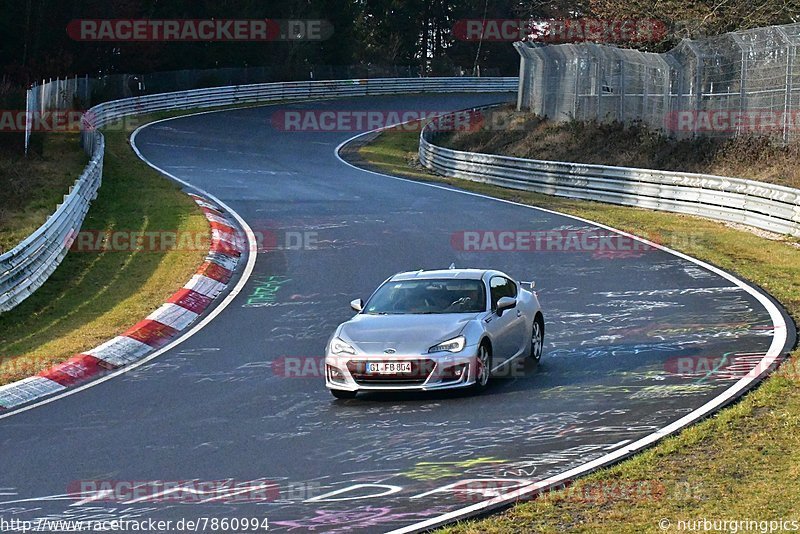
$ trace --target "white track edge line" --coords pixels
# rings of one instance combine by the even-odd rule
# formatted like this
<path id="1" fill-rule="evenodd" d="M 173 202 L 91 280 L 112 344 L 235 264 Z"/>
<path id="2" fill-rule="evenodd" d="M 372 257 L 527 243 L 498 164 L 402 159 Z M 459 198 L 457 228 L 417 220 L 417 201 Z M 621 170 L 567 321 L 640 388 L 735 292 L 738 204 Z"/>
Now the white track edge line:
<path id="1" fill-rule="evenodd" d="M 180 179 L 158 167 L 144 157 L 135 144 L 135 137 L 143 129 L 154 124 L 189 116 L 226 111 L 230 109 L 205 111 L 194 114 L 189 114 L 157 120 L 140 126 L 131 134 L 130 145 L 138 157 L 149 166 L 158 172 L 211 199 L 233 216 L 245 232 L 248 243 L 248 259 L 241 276 L 236 284 L 219 304 L 204 318 L 181 336 L 155 352 L 112 373 L 57 395 L 18 409 L 11 409 L 8 413 L 0 414 L 0 419 L 4 419 L 50 403 L 98 385 L 106 381 L 128 372 L 154 359 L 177 346 L 196 334 L 206 326 L 224 310 L 242 290 L 249 279 L 254 269 L 257 255 L 255 234 L 245 220 L 233 209 L 213 195 L 200 188 Z"/>
<path id="2" fill-rule="evenodd" d="M 590 462 L 508 494 L 392 531 L 388 534 L 402 534 L 431 528 L 492 507 L 511 503 L 526 495 L 538 492 L 542 488 L 588 473 L 594 469 L 623 458 L 700 419 L 742 392 L 768 370 L 779 356 L 787 339 L 786 323 L 779 309 L 763 294 L 734 276 L 700 260 L 631 234 L 587 219 L 542 208 L 476 193 L 403 178 L 360 168 L 344 160 L 339 154 L 342 147 L 360 137 L 404 123 L 399 124 L 361 133 L 342 142 L 335 149 L 334 154 L 339 161 L 359 171 L 392 179 L 497 201 L 574 219 L 616 232 L 697 264 L 729 280 L 756 298 L 769 312 L 776 333 L 764 359 L 759 363 L 769 362 L 761 373 L 749 379 L 745 377 L 706 404 L 667 426 L 618 450 Z M 255 253 L 249 253 L 247 265 L 237 285 L 211 313 L 187 333 L 150 356 L 112 374 L 80 387 L 40 402 L 0 416 L 3 419 L 48 403 L 89 388 L 135 368 L 167 351 L 195 334 L 228 305 L 241 290 L 255 267 Z M 143 161 L 154 169 L 191 188 L 197 190 L 218 202 L 236 218 L 247 234 L 251 250 L 255 237 L 249 226 L 237 213 L 215 197 L 159 168 L 144 158 L 134 143 L 135 137 L 145 126 L 189 116 L 228 111 L 240 107 L 189 114 L 158 120 L 139 127 L 132 135 L 130 141 L 132 148 Z M 778 330 L 782 330 L 782 340 L 776 354 L 771 354 L 779 341 Z"/>
<path id="3" fill-rule="evenodd" d="M 142 156 L 135 143 L 135 136 L 143 129 L 154 124 L 187 117 L 246 109 L 273 107 L 293 103 L 300 103 L 324 101 L 334 99 L 339 97 L 319 97 L 306 99 L 289 99 L 276 102 L 267 102 L 200 111 L 152 121 L 140 126 L 131 134 L 130 145 L 139 158 L 149 166 L 157 171 L 215 201 L 234 216 L 244 230 L 248 240 L 248 246 L 253 252 L 248 258 L 248 262 L 240 280 L 225 299 L 219 303 L 207 317 L 183 335 L 161 349 L 142 360 L 130 364 L 124 368 L 98 379 L 60 394 L 21 408 L 11 408 L 5 413 L 0 413 L 0 420 L 13 416 L 84 390 L 131 370 L 147 362 L 186 340 L 197 332 L 221 312 L 242 289 L 251 275 L 255 265 L 257 251 L 255 235 L 250 227 L 238 213 L 216 197 L 202 189 L 189 183 L 158 167 Z M 354 98 L 350 96 L 342 98 Z"/>
<path id="4" fill-rule="evenodd" d="M 594 460 L 546 479 L 491 499 L 404 527 L 390 531 L 389 534 L 404 534 L 437 527 L 465 516 L 471 516 L 493 507 L 512 503 L 527 495 L 535 494 L 550 486 L 567 481 L 624 458 L 651 445 L 712 413 L 743 393 L 763 375 L 767 374 L 770 368 L 780 356 L 788 337 L 787 326 L 782 313 L 767 296 L 737 277 L 703 261 L 640 237 L 590 220 L 556 211 L 477 193 L 386 174 L 359 167 L 343 159 L 339 154 L 342 148 L 358 138 L 413 121 L 401 123 L 358 134 L 340 143 L 335 149 L 335 156 L 342 163 L 360 171 L 410 183 L 492 200 L 573 219 L 615 232 L 623 236 L 631 238 L 698 265 L 733 283 L 754 297 L 768 312 L 773 323 L 774 333 L 772 342 L 764 357 L 754 369 L 762 369 L 758 374 L 745 376 L 705 404 L 666 426 L 634 442 Z"/>

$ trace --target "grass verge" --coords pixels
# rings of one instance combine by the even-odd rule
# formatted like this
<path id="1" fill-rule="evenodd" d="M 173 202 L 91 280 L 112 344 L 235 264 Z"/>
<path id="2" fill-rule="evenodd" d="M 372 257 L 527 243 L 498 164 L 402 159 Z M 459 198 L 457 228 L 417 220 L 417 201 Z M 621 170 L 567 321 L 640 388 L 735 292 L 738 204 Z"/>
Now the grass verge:
<path id="1" fill-rule="evenodd" d="M 633 458 L 582 479 L 568 489 L 552 493 L 485 519 L 464 522 L 441 530 L 446 533 L 591 532 L 676 532 L 679 520 L 800 520 L 800 378 L 799 351 L 795 351 L 776 373 L 734 405 L 664 441 Z M 582 217 L 642 236 L 660 235 L 665 245 L 719 266 L 763 287 L 783 303 L 793 317 L 800 317 L 800 251 L 786 242 L 765 240 L 752 233 L 736 230 L 706 219 L 534 194 L 434 175 L 417 164 L 418 133 L 393 130 L 368 139 L 363 146 L 351 148 L 344 155 L 348 160 L 371 169 L 416 180 L 440 182 L 468 190 Z M 661 519 L 670 521 L 667 530 L 658 527 Z"/>
<path id="2" fill-rule="evenodd" d="M 51 215 L 82 171 L 89 159 L 79 146 L 79 134 L 67 133 L 41 135 L 41 152 L 32 151 L 28 159 L 19 154 L 10 155 L 3 152 L 0 158 L 0 193 L 0 254 L 11 249 L 45 222 L 48 216 Z"/>
<path id="3" fill-rule="evenodd" d="M 188 281 L 208 251 L 181 250 L 162 252 L 135 251 L 71 252 L 44 285 L 37 292 L 11 311 L 0 315 L 0 386 L 27 377 L 112 338 L 145 317 Z M 129 136 L 137 126 L 158 120 L 193 114 L 197 109 L 166 111 L 128 118 L 121 122 L 127 131 L 104 131 L 106 143 L 103 184 L 85 219 L 82 231 L 175 232 L 179 235 L 209 234 L 208 223 L 196 204 L 173 183 L 142 162 L 129 146 Z M 11 248 L 37 228 L 53 210 L 55 204 L 80 173 L 88 159 L 80 149 L 76 136 L 44 136 L 41 164 L 63 172 L 49 174 L 50 182 L 34 182 L 35 187 L 26 187 L 25 193 L 31 199 L 16 217 L 20 222 L 12 232 L 0 219 L 2 236 Z M 235 104 L 205 108 L 204 112 L 258 106 L 254 104 Z M 41 212 L 33 213 L 37 205 Z"/>
<path id="4" fill-rule="evenodd" d="M 784 145 L 780 138 L 754 135 L 743 135 L 730 138 L 702 136 L 681 139 L 668 136 L 641 123 L 624 124 L 619 122 L 601 123 L 594 121 L 576 121 L 554 122 L 508 106 L 486 112 L 486 121 L 479 131 L 462 130 L 451 132 L 438 140 L 439 144 L 455 149 L 525 158 L 690 172 L 749 178 L 791 187 L 800 187 L 800 168 L 796 165 L 800 152 L 800 142 L 794 141 Z"/>
<path id="5" fill-rule="evenodd" d="M 206 251 L 196 250 L 149 251 L 145 250 L 72 251 L 44 285 L 28 299 L 9 312 L 0 315 L 0 384 L 11 382 L 28 376 L 110 339 L 146 316 L 186 283 L 203 260 Z M 209 230 L 206 219 L 193 201 L 176 185 L 139 160 L 128 143 L 129 131 L 105 132 L 106 142 L 103 184 L 85 219 L 82 231 L 172 232 L 208 235 Z M 69 169 L 73 182 L 80 170 Z M 71 152 L 64 157 L 73 158 Z"/>

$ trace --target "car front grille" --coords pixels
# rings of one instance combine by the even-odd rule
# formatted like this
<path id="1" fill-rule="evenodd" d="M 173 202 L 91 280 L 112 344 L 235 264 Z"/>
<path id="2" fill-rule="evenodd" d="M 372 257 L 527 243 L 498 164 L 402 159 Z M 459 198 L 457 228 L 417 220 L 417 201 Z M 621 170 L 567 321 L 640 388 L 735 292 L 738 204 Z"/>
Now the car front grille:
<path id="1" fill-rule="evenodd" d="M 420 385 L 424 383 L 433 371 L 435 366 L 435 361 L 428 359 L 420 359 L 418 360 L 401 360 L 411 362 L 411 372 L 407 373 L 384 374 L 370 373 L 366 373 L 366 367 L 367 361 L 349 361 L 347 365 L 349 371 L 356 383 L 360 385 Z"/>

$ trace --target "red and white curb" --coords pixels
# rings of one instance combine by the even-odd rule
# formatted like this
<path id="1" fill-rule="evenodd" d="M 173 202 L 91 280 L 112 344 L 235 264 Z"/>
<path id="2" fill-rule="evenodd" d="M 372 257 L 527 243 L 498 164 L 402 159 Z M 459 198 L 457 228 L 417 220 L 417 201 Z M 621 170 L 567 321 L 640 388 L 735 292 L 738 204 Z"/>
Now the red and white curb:
<path id="1" fill-rule="evenodd" d="M 0 387 L 0 412 L 11 409 L 95 378 L 104 373 L 124 366 L 141 359 L 151 352 L 163 347 L 194 322 L 226 288 L 246 246 L 246 241 L 236 229 L 233 219 L 222 208 L 205 198 L 190 194 L 203 212 L 210 225 L 211 235 L 210 250 L 203 263 L 189 281 L 160 307 L 145 318 L 118 336 L 92 349 L 88 350 L 33 376 Z"/>

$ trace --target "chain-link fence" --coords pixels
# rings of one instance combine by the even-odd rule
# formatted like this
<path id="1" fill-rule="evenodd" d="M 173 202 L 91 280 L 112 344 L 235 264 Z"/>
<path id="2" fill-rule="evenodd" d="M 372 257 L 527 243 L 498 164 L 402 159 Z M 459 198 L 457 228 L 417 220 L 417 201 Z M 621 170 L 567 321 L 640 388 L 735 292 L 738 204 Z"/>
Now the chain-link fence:
<path id="1" fill-rule="evenodd" d="M 589 43 L 545 46 L 529 42 L 517 42 L 515 46 L 521 57 L 518 109 L 526 109 L 556 121 L 577 120 L 619 121 L 628 123 L 638 121 L 680 137 L 696 135 L 725 136 L 748 133 L 780 136 L 785 141 L 800 137 L 800 65 L 796 59 L 800 33 L 800 23 L 730 33 L 702 40 L 684 40 L 670 52 L 658 54 Z"/>
<path id="2" fill-rule="evenodd" d="M 31 87 L 26 94 L 26 112 L 24 146 L 27 155 L 31 133 L 37 123 L 46 112 L 53 112 L 78 110 L 87 108 L 90 101 L 93 80 L 85 76 L 62 79 L 53 79 Z"/>

